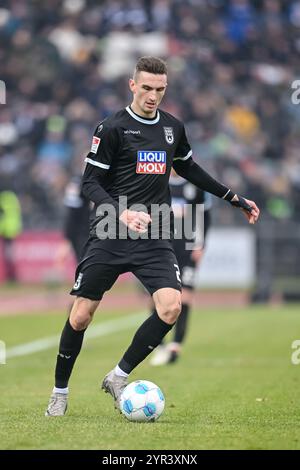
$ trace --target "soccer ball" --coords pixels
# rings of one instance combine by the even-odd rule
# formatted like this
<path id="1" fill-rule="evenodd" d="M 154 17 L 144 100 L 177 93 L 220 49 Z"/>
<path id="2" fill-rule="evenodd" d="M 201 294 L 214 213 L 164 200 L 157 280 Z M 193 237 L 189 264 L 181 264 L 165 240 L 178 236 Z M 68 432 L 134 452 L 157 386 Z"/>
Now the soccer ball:
<path id="1" fill-rule="evenodd" d="M 163 412 L 165 405 L 165 399 L 163 394 L 159 387 L 150 381 L 142 380 L 138 380 L 131 383 L 124 389 L 120 398 L 120 409 L 123 414 L 128 420 L 138 422 L 152 422 L 157 420 Z"/>

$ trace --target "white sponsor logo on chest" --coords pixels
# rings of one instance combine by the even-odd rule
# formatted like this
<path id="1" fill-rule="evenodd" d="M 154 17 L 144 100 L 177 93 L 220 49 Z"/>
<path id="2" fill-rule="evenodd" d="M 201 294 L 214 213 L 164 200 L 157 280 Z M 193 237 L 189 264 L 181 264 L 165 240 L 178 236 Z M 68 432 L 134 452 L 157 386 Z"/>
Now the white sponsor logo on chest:
<path id="1" fill-rule="evenodd" d="M 139 135 L 141 134 L 140 130 L 134 130 L 128 129 L 130 130 L 124 130 L 124 134 L 128 134 Z"/>
<path id="2" fill-rule="evenodd" d="M 143 174 L 164 174 L 166 171 L 166 151 L 138 151 L 137 156 L 137 160 L 136 173 Z"/>

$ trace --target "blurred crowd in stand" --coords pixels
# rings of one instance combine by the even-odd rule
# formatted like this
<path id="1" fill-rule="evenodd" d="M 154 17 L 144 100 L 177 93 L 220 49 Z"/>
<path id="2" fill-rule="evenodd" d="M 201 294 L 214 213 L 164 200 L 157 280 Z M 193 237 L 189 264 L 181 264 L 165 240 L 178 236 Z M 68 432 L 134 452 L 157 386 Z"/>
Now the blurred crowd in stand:
<path id="1" fill-rule="evenodd" d="M 142 55 L 157 55 L 167 59 L 169 70 L 169 86 L 163 108 L 184 120 L 194 152 L 194 157 L 206 169 L 238 192 L 252 198 L 264 208 L 264 217 L 279 220 L 298 219 L 300 212 L 300 105 L 292 103 L 293 81 L 300 78 L 300 1 L 286 0 L 144 0 L 43 0 L 2 0 L 0 8 L 0 79 L 6 83 L 6 104 L 0 104 L 0 191 L 13 190 L 21 202 L 25 229 L 39 228 L 44 229 L 60 227 L 63 214 L 63 193 L 69 178 L 82 170 L 84 158 L 89 149 L 93 131 L 98 121 L 131 102 L 127 82 L 137 58 Z M 220 211 L 221 203 L 216 201 L 217 222 L 223 224 L 242 221 L 235 210 Z"/>

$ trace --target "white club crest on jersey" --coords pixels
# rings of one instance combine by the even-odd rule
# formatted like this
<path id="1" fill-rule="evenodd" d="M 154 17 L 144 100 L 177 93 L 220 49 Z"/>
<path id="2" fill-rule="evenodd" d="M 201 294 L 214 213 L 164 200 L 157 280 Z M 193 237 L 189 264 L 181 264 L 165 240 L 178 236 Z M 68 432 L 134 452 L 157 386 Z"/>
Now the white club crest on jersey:
<path id="1" fill-rule="evenodd" d="M 165 138 L 167 143 L 171 145 L 172 143 L 173 145 L 174 141 L 173 127 L 164 127 Z"/>

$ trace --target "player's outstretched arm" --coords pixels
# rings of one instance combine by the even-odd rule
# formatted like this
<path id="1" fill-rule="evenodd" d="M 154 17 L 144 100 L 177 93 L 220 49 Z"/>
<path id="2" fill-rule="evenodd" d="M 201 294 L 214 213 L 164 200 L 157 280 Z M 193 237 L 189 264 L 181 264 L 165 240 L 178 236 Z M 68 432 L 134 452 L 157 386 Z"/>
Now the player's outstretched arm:
<path id="1" fill-rule="evenodd" d="M 258 219 L 260 211 L 254 201 L 249 200 L 237 195 L 224 185 L 213 178 L 191 158 L 184 160 L 174 160 L 173 166 L 176 172 L 181 176 L 201 189 L 210 193 L 231 203 L 232 205 L 241 209 L 245 215 L 250 224 L 254 224 Z"/>

